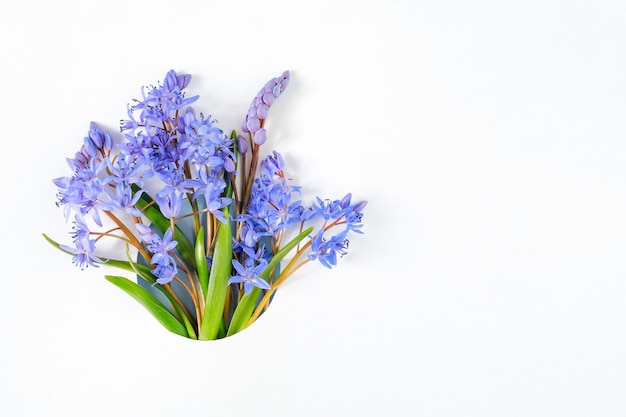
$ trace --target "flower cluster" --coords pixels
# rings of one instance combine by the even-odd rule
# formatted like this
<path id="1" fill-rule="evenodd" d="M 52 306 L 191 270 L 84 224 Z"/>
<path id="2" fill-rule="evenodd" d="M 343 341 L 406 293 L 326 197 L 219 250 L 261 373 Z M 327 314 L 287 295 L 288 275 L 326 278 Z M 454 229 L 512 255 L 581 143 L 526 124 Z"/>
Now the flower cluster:
<path id="1" fill-rule="evenodd" d="M 160 84 L 143 88 L 140 97 L 127 107 L 127 118 L 121 121 L 119 138 L 92 122 L 80 150 L 67 161 L 73 174 L 52 180 L 58 189 L 57 205 L 62 207 L 67 221 L 72 221 L 72 245 L 60 244 L 44 235 L 48 241 L 73 257 L 73 262 L 82 269 L 105 264 L 138 274 L 137 283 L 123 277 L 108 275 L 107 279 L 143 304 L 168 330 L 189 338 L 211 340 L 235 334 L 254 322 L 266 308 L 279 285 L 306 263 L 316 261 L 329 268 L 337 265 L 337 259 L 347 253 L 349 234 L 361 232 L 364 200 L 353 204 L 351 194 L 335 200 L 318 198 L 308 206 L 300 200 L 300 187 L 293 185 L 285 174 L 285 163 L 280 153 L 274 151 L 261 159 L 261 146 L 267 142 L 265 123 L 271 106 L 288 85 L 291 74 L 287 71 L 266 83 L 253 100 L 244 118 L 241 133 L 225 134 L 211 117 L 203 115 L 192 106 L 200 97 L 185 95 L 192 76 L 170 70 Z M 98 242 L 104 238 L 118 239 L 127 246 L 126 257 L 105 259 L 97 253 Z M 137 260 L 130 256 L 131 246 L 137 253 Z"/>

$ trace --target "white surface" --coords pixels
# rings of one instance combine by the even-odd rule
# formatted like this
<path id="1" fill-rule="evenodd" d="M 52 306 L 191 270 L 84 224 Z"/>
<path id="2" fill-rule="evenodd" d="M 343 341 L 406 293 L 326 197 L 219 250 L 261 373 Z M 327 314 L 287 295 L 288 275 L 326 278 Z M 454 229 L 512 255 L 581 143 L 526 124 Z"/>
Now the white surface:
<path id="1" fill-rule="evenodd" d="M 589 1 L 462 2 L 386 1 L 84 1 L 18 2 L 0 15 L 2 106 L 3 271 L 0 310 L 0 415 L 9 416 L 420 416 L 626 416 L 626 257 L 625 27 L 626 7 L 623 2 Z M 68 229 L 54 203 L 56 190 L 49 179 L 66 174 L 65 158 L 77 151 L 91 119 L 115 130 L 129 100 L 139 96 L 140 85 L 160 81 L 169 68 L 194 74 L 190 90 L 202 94 L 198 107 L 217 118 L 224 129 L 238 128 L 251 99 L 266 80 L 290 68 L 293 82 L 270 112 L 269 145 L 283 153 L 294 177 L 310 196 L 342 197 L 346 191 L 369 201 L 364 218 L 366 235 L 352 239 L 351 252 L 334 271 L 313 264 L 285 286 L 261 321 L 237 336 L 214 343 L 191 342 L 165 332 L 139 305 L 101 278 L 107 269 L 80 271 L 40 238 L 43 232 L 60 239 Z"/>

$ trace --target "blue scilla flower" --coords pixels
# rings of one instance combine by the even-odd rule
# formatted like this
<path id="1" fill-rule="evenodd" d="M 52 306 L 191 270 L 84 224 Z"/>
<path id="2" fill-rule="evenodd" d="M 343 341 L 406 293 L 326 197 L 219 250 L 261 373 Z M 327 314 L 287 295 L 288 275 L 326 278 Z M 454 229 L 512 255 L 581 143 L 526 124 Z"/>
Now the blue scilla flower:
<path id="1" fill-rule="evenodd" d="M 136 227 L 140 234 L 141 239 L 144 243 L 147 249 L 152 255 L 149 263 L 153 266 L 152 273 L 158 278 L 156 282 L 159 284 L 165 284 L 171 281 L 177 273 L 178 269 L 174 257 L 170 255 L 179 243 L 172 239 L 172 230 L 168 229 L 162 237 L 153 232 L 151 228 L 142 224 L 136 224 Z"/>
<path id="2" fill-rule="evenodd" d="M 263 263 L 266 267 L 272 257 L 272 253 L 266 249 L 265 245 L 261 244 L 263 245 L 247 246 L 243 245 L 241 248 L 247 262 L 253 262 L 256 264 Z"/>
<path id="3" fill-rule="evenodd" d="M 70 233 L 74 241 L 78 240 L 89 239 L 90 231 L 84 219 L 80 214 L 76 214 L 73 224 L 72 230 Z"/>
<path id="4" fill-rule="evenodd" d="M 344 215 L 345 209 L 341 204 L 341 200 L 331 200 L 329 199 L 323 200 L 319 197 L 316 197 L 317 203 L 312 205 L 313 210 L 319 215 L 323 217 L 326 220 L 333 219 L 337 219 Z"/>
<path id="5" fill-rule="evenodd" d="M 280 175 L 284 168 L 284 160 L 279 152 L 274 151 L 266 157 L 262 162 L 262 167 L 263 175 L 270 178 L 276 175 Z"/>
<path id="6" fill-rule="evenodd" d="M 265 211 L 265 215 L 262 219 L 266 226 L 266 230 L 273 236 L 277 236 L 280 231 L 286 229 L 292 224 L 298 222 L 297 212 L 301 206 L 300 202 L 298 201 L 287 205 L 283 205 L 276 208 L 270 207 Z"/>
<path id="7" fill-rule="evenodd" d="M 172 262 L 167 264 L 157 264 L 151 272 L 157 277 L 157 279 L 154 285 L 159 284 L 163 285 L 168 283 L 172 281 L 175 277 L 178 271 L 178 269 L 175 263 Z"/>
<path id="8" fill-rule="evenodd" d="M 104 263 L 105 261 L 94 255 L 95 245 L 95 241 L 87 238 L 78 238 L 80 239 L 75 239 L 73 247 L 68 245 L 60 245 L 60 248 L 73 254 L 72 261 L 82 270 L 90 266 L 98 268 L 98 264 Z"/>
<path id="9" fill-rule="evenodd" d="M 207 202 L 212 201 L 220 197 L 227 185 L 223 177 L 219 175 L 219 173 L 215 171 L 211 171 L 204 169 L 199 169 L 197 178 L 189 179 L 184 180 L 184 186 L 189 189 L 193 189 L 193 198 L 194 200 L 203 195 L 205 196 Z"/>
<path id="10" fill-rule="evenodd" d="M 300 205 L 292 210 L 292 214 L 294 221 L 303 223 L 304 222 L 309 221 L 315 218 L 318 214 L 311 207 L 307 207 Z"/>
<path id="11" fill-rule="evenodd" d="M 185 97 L 184 89 L 189 83 L 191 79 L 191 75 L 187 74 L 177 74 L 174 70 L 170 70 L 166 76 L 163 85 L 151 86 L 142 88 L 142 100 L 134 100 L 135 104 L 131 108 L 131 120 L 134 120 L 134 112 L 139 111 L 139 125 L 148 125 L 157 124 L 166 120 L 178 111 L 191 104 L 196 101 L 199 97 L 198 95 L 188 98 Z"/>
<path id="12" fill-rule="evenodd" d="M 104 178 L 103 183 L 104 185 L 111 183 L 116 185 L 121 184 L 131 185 L 136 184 L 140 187 L 143 187 L 142 170 L 142 165 L 137 163 L 131 156 L 124 154 L 119 154 L 113 161 L 109 158 L 104 159 L 107 164 L 107 170 L 109 175 Z"/>
<path id="13" fill-rule="evenodd" d="M 115 162 L 111 162 L 110 158 L 106 158 L 108 175 L 101 181 L 105 192 L 109 198 L 109 202 L 104 204 L 104 208 L 108 210 L 123 210 L 135 216 L 141 216 L 141 213 L 135 206 L 144 191 L 140 189 L 137 193 L 133 191 L 132 186 L 136 185 L 142 188 L 144 183 L 140 172 L 142 166 L 133 162 L 129 162 L 130 156 L 124 154 L 120 154 L 115 158 Z"/>
<path id="14" fill-rule="evenodd" d="M 261 227 L 258 222 L 254 221 L 250 216 L 242 215 L 237 218 L 238 222 L 242 223 L 239 233 L 239 237 L 240 241 L 234 243 L 234 248 L 240 246 L 244 247 L 254 248 L 261 239 L 266 236 L 272 236 L 266 229 Z"/>
<path id="15" fill-rule="evenodd" d="M 58 196 L 57 206 L 63 206 L 65 211 L 66 221 L 69 220 L 70 214 L 73 212 L 83 215 L 91 214 L 95 222 L 100 226 L 102 225 L 98 211 L 106 202 L 102 200 L 103 192 L 103 186 L 99 175 L 106 165 L 103 161 L 92 157 L 87 163 L 85 167 L 76 170 L 74 176 L 70 177 L 62 177 L 54 179 L 53 182 L 58 188 Z"/>
<path id="16" fill-rule="evenodd" d="M 318 260 L 323 265 L 329 269 L 336 265 L 337 261 L 337 254 L 346 255 L 349 242 L 346 238 L 347 230 L 345 230 L 340 233 L 332 237 L 328 240 L 325 239 L 323 231 L 319 231 L 314 237 L 311 237 L 311 253 L 308 257 L 313 260 Z"/>
<path id="17" fill-rule="evenodd" d="M 162 238 L 161 238 L 156 235 L 154 235 L 151 243 L 146 246 L 146 247 L 153 255 L 151 259 L 151 264 L 167 264 L 171 263 L 173 259 L 169 253 L 178 245 L 178 242 L 172 239 L 172 229 L 167 229 Z"/>
<path id="18" fill-rule="evenodd" d="M 179 216 L 182 208 L 182 204 L 184 195 L 180 192 L 174 190 L 167 194 L 160 192 L 155 196 L 155 200 L 159 206 L 160 210 L 164 217 L 169 218 L 175 218 Z"/>
<path id="19" fill-rule="evenodd" d="M 183 194 L 187 192 L 186 182 L 184 170 L 177 167 L 171 171 L 158 173 L 158 177 L 164 184 L 161 189 L 156 195 L 164 196 L 176 192 Z"/>
<path id="20" fill-rule="evenodd" d="M 58 187 L 57 206 L 63 207 L 67 222 L 73 212 L 81 216 L 91 215 L 97 225 L 102 226 L 99 210 L 106 208 L 108 203 L 103 179 L 113 142 L 110 134 L 99 127 L 96 123 L 92 122 L 87 135 L 81 148 L 76 154 L 74 158 L 68 158 L 67 161 L 74 175 L 70 177 L 62 177 L 54 179 L 53 183 Z M 79 250 L 85 250 L 90 246 L 85 242 Z"/>
<path id="21" fill-rule="evenodd" d="M 294 201 L 293 196 L 300 194 L 300 187 L 291 185 L 286 180 L 282 171 L 284 164 L 282 157 L 278 152 L 274 152 L 261 162 L 262 169 L 261 174 L 255 181 L 251 191 L 251 196 L 247 208 L 247 213 L 244 217 L 256 222 L 263 229 L 274 236 L 294 223 L 301 221 L 303 210 L 300 201 Z"/>
<path id="22" fill-rule="evenodd" d="M 161 212 L 165 217 L 172 218 L 178 217 L 182 208 L 183 199 L 187 191 L 185 183 L 183 170 L 177 168 L 169 172 L 158 172 L 160 178 L 165 184 L 155 196 L 155 200 L 159 206 Z"/>
<path id="23" fill-rule="evenodd" d="M 360 230 L 363 226 L 361 222 L 363 216 L 362 209 L 366 206 L 367 202 L 363 201 L 356 204 L 346 207 L 345 212 L 345 218 L 348 230 L 350 230 L 356 233 L 362 234 L 364 233 Z"/>
<path id="24" fill-rule="evenodd" d="M 293 194 L 300 194 L 301 187 L 290 184 L 285 178 L 283 170 L 284 166 L 284 161 L 280 153 L 274 151 L 261 162 L 261 175 L 257 179 L 256 186 L 262 189 L 265 189 L 264 193 L 272 204 L 280 206 L 286 206 L 291 200 Z"/>
<path id="25" fill-rule="evenodd" d="M 127 155 L 129 160 L 140 166 L 144 166 L 149 159 L 147 158 L 149 146 L 147 145 L 148 139 L 141 131 L 135 135 L 128 134 L 124 134 L 124 141 L 117 144 L 117 148 L 120 150 L 121 154 Z"/>
<path id="26" fill-rule="evenodd" d="M 184 132 L 180 139 L 178 147 L 181 151 L 182 160 L 187 160 L 194 164 L 204 165 L 210 157 L 216 157 L 217 146 L 227 140 L 223 131 L 214 125 L 214 121 L 210 118 L 206 118 L 201 114 L 197 118 L 195 111 L 192 107 L 188 107 L 184 116 L 178 120 L 180 127 L 178 128 Z"/>
<path id="27" fill-rule="evenodd" d="M 207 209 L 210 213 L 214 215 L 216 219 L 222 223 L 226 223 L 229 219 L 227 219 L 222 210 L 224 208 L 230 205 L 233 199 L 225 197 L 221 197 L 214 200 L 207 202 Z"/>
<path id="28" fill-rule="evenodd" d="M 145 143 L 142 152 L 153 171 L 161 176 L 168 177 L 171 173 L 177 169 L 180 158 L 179 151 L 172 140 L 171 136 L 167 131 L 159 130 L 149 137 Z"/>
<path id="29" fill-rule="evenodd" d="M 138 217 L 142 215 L 141 211 L 136 208 L 136 204 L 141 197 L 144 191 L 141 190 L 134 192 L 130 184 L 122 182 L 116 183 L 112 191 L 109 189 L 105 189 L 105 193 L 109 196 L 109 201 L 103 204 L 103 209 L 111 211 L 118 210 L 122 210 L 131 215 Z"/>
<path id="30" fill-rule="evenodd" d="M 236 274 L 230 277 L 228 281 L 228 285 L 239 283 L 243 283 L 245 294 L 249 294 L 253 287 L 257 287 L 266 290 L 271 288 L 267 281 L 260 277 L 260 274 L 264 271 L 267 266 L 267 262 L 262 262 L 255 265 L 255 262 L 247 262 L 245 266 L 233 258 L 232 264 L 236 271 Z"/>
<path id="31" fill-rule="evenodd" d="M 211 136 L 226 136 L 213 125 L 213 121 L 202 116 L 197 120 L 194 110 L 188 106 L 197 100 L 198 96 L 186 98 L 183 90 L 190 82 L 191 76 L 187 74 L 178 74 L 171 69 L 166 76 L 162 85 L 142 88 L 142 98 L 134 101 L 134 105 L 128 107 L 129 120 L 121 120 L 120 129 L 124 134 L 125 142 L 119 146 L 122 152 L 133 157 L 137 162 L 144 161 L 150 166 L 149 171 L 167 176 L 186 160 L 204 165 L 206 158 L 214 155 L 217 147 L 211 142 Z"/>
<path id="32" fill-rule="evenodd" d="M 222 209 L 231 203 L 233 199 L 226 197 L 221 197 L 222 193 L 226 187 L 226 182 L 218 171 L 212 170 L 200 169 L 198 178 L 185 180 L 182 184 L 186 187 L 193 190 L 193 199 L 196 200 L 203 195 L 204 197 L 208 211 L 214 215 L 220 222 L 225 223 L 227 220 L 222 211 Z"/>

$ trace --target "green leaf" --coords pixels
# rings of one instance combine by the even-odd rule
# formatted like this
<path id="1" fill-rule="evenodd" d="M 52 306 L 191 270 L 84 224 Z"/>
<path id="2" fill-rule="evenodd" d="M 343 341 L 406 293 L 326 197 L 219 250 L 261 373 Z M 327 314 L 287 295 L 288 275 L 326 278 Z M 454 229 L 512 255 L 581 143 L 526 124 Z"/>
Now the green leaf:
<path id="1" fill-rule="evenodd" d="M 196 240 L 195 251 L 195 258 L 197 267 L 198 277 L 201 286 L 203 297 L 207 294 L 208 285 L 209 279 L 208 273 L 208 269 L 206 257 L 204 239 L 204 227 L 200 226 Z"/>
<path id="2" fill-rule="evenodd" d="M 197 339 L 195 331 L 184 310 L 186 310 L 184 306 L 180 305 L 176 299 L 161 285 L 157 285 L 155 288 L 159 290 L 168 300 L 175 311 L 177 319 L 182 320 L 183 323 L 190 338 Z M 152 273 L 149 267 L 133 262 L 130 252 L 130 248 L 127 242 L 126 247 L 126 252 L 128 261 L 127 263 L 132 270 L 134 272 L 140 277 L 150 284 L 154 284 L 156 282 L 156 278 Z"/>
<path id="3" fill-rule="evenodd" d="M 174 333 L 185 337 L 189 337 L 185 327 L 157 298 L 144 288 L 126 278 L 119 276 L 114 276 L 106 275 L 106 279 L 127 293 L 141 304 L 168 330 Z"/>
<path id="4" fill-rule="evenodd" d="M 227 333 L 228 336 L 234 335 L 247 327 L 248 322 L 254 311 L 255 306 L 261 292 L 261 288 L 254 287 L 249 294 L 243 296 L 236 308 Z M 267 280 L 270 274 L 284 257 L 301 241 L 313 231 L 313 227 L 309 227 L 281 248 L 273 257 L 264 271 L 258 276 Z"/>
<path id="5" fill-rule="evenodd" d="M 157 279 L 153 276 L 149 267 L 129 261 L 125 261 L 109 259 L 103 265 L 111 266 L 125 270 L 129 272 L 133 272 L 152 285 Z M 184 322 L 187 332 L 182 336 L 193 338 L 193 339 L 197 338 L 193 327 L 175 300 L 164 290 L 162 286 L 156 286 L 168 299 L 178 314 Z M 62 249 L 58 243 L 45 234 L 42 234 L 45 239 L 53 246 L 65 253 L 72 255 L 74 255 L 70 252 Z M 129 251 L 127 247 L 127 256 Z M 162 304 L 155 298 L 159 304 Z"/>
<path id="6" fill-rule="evenodd" d="M 109 259 L 102 265 L 106 265 L 122 269 L 130 272 L 134 272 L 138 275 L 143 276 L 141 277 L 147 276 L 152 274 L 150 268 L 144 265 L 118 260 Z M 154 282 L 154 278 L 151 282 L 152 283 Z"/>
<path id="7" fill-rule="evenodd" d="M 55 241 L 48 236 L 44 233 L 42 233 L 42 236 L 53 246 L 65 253 L 74 255 L 72 253 L 61 248 L 59 243 Z"/>
<path id="8" fill-rule="evenodd" d="M 199 340 L 212 340 L 216 339 L 223 320 L 223 314 L 228 288 L 228 282 L 232 268 L 232 237 L 231 226 L 229 218 L 229 208 L 225 206 L 224 213 L 226 219 L 226 223 L 219 223 L 208 285 L 205 308 L 199 335 Z"/>

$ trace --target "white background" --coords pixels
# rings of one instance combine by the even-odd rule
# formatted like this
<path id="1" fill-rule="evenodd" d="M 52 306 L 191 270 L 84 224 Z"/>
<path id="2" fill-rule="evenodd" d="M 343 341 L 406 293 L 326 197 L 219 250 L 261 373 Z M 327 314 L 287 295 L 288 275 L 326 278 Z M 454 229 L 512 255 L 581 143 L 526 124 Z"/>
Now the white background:
<path id="1" fill-rule="evenodd" d="M 14 1 L 0 13 L 1 156 L 2 278 L 0 309 L 0 416 L 135 416 L 626 416 L 626 130 L 624 114 L 626 109 L 626 3 L 617 1 L 421 1 L 417 0 L 215 1 L 80 1 Z M 54 205 L 56 190 L 50 179 L 69 174 L 64 160 L 76 152 L 92 120 L 115 132 L 131 98 L 139 97 L 141 85 L 159 82 L 170 68 L 194 75 L 189 90 L 202 96 L 196 107 L 217 119 L 224 130 L 238 129 L 252 97 L 267 80 L 290 68 L 292 83 L 270 112 L 268 146 L 282 152 L 292 177 L 304 187 L 304 196 L 341 197 L 347 192 L 367 201 L 364 234 L 351 240 L 351 251 L 333 271 L 311 264 L 280 290 L 267 313 L 249 329 L 229 339 L 201 344 L 165 332 L 139 304 L 104 280 L 103 274 L 119 272 L 105 267 L 81 271 L 41 238 L 44 232 L 61 241 L 68 238 L 62 211 Z"/>

